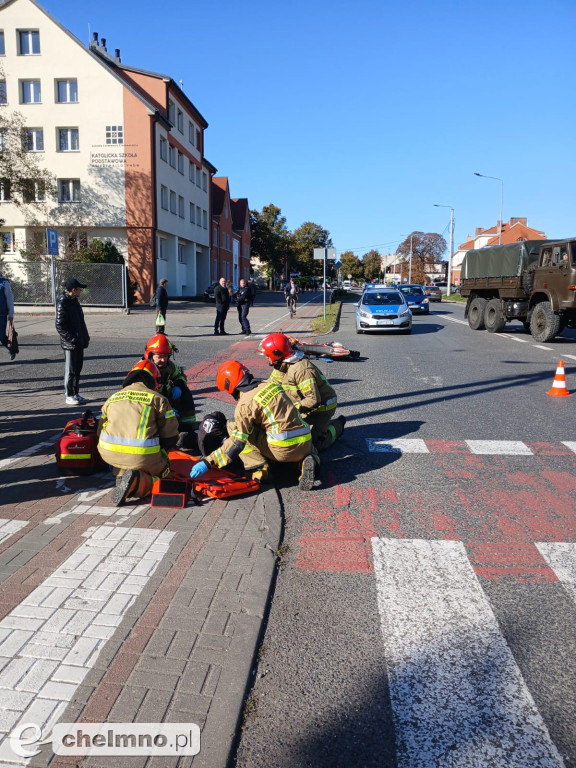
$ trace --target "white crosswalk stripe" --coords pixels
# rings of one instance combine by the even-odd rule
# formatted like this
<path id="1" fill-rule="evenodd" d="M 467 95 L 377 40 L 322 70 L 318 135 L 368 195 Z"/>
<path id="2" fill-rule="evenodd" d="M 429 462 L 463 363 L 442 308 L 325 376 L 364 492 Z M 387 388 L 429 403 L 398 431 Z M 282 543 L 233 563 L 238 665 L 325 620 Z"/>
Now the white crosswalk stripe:
<path id="1" fill-rule="evenodd" d="M 553 742 L 500 629 L 487 599 L 468 560 L 465 548 L 461 542 L 387 539 L 372 538 L 378 601 L 389 677 L 390 692 L 397 738 L 398 768 L 509 768 L 514 765 L 535 768 L 562 768 L 564 763 Z"/>
<path id="2" fill-rule="evenodd" d="M 28 525 L 28 521 L 4 519 L 0 519 L 0 544 L 9 538 L 20 530 Z"/>
<path id="3" fill-rule="evenodd" d="M 42 728 L 45 739 L 53 725 L 59 720 L 77 688 L 94 665 L 102 649 L 122 620 L 124 614 L 142 591 L 167 551 L 174 533 L 160 530 L 105 526 L 91 528 L 85 535 L 87 539 L 61 566 L 0 622 L 0 693 L 2 700 L 0 715 L 0 764 L 23 764 L 25 760 L 16 757 L 6 737 L 18 724 L 31 722 Z"/>

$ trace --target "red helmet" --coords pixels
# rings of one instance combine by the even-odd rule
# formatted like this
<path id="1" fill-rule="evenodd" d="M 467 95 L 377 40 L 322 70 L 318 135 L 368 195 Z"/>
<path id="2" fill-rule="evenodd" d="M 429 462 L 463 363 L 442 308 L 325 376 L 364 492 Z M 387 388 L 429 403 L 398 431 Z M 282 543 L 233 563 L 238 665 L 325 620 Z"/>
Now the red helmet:
<path id="1" fill-rule="evenodd" d="M 172 355 L 173 350 L 173 346 L 164 334 L 157 334 L 149 339 L 145 349 L 146 357 L 151 360 L 151 354 L 165 354 L 169 356 Z"/>
<path id="2" fill-rule="evenodd" d="M 228 360 L 219 367 L 216 378 L 216 382 L 217 388 L 221 391 L 225 391 L 232 395 L 236 388 L 240 383 L 248 371 L 246 367 L 237 361 L 233 360 Z"/>
<path id="3" fill-rule="evenodd" d="M 271 364 L 283 361 L 293 356 L 294 350 L 288 337 L 281 333 L 273 333 L 268 335 L 264 338 L 259 346 L 259 351 L 263 354 L 267 356 Z"/>
<path id="4" fill-rule="evenodd" d="M 152 377 L 154 381 L 154 390 L 158 390 L 161 382 L 161 373 L 157 366 L 150 360 L 141 360 L 133 366 L 133 368 L 129 371 L 128 376 L 133 373 L 139 371 L 144 371 Z"/>

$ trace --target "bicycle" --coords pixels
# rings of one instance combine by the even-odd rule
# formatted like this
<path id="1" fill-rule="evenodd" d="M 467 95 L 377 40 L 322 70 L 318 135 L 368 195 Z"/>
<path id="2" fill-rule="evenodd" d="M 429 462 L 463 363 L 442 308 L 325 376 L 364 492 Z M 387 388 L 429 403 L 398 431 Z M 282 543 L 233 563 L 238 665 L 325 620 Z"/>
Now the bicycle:
<path id="1" fill-rule="evenodd" d="M 290 313 L 291 319 L 296 313 L 297 297 L 289 294 L 286 298 L 287 306 Z"/>

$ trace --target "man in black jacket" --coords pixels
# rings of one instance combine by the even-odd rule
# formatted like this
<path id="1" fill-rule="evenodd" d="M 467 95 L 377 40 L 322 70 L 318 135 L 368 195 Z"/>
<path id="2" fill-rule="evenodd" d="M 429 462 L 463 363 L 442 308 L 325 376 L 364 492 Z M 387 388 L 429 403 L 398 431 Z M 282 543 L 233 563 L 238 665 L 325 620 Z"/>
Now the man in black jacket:
<path id="1" fill-rule="evenodd" d="M 164 278 L 160 281 L 155 295 L 157 312 L 163 316 L 165 321 L 168 305 L 168 297 L 167 288 L 168 280 Z M 165 322 L 164 325 L 156 325 L 156 333 L 165 333 Z"/>
<path id="2" fill-rule="evenodd" d="M 249 286 L 247 286 L 245 281 L 243 278 L 239 280 L 239 286 L 238 290 L 234 295 L 234 300 L 237 306 L 239 322 L 244 335 L 250 335 L 251 333 L 250 324 L 248 318 L 248 314 L 250 306 L 250 302 L 251 294 Z"/>
<path id="3" fill-rule="evenodd" d="M 60 336 L 60 343 L 65 352 L 65 376 L 64 380 L 67 405 L 78 406 L 88 401 L 79 395 L 79 381 L 84 359 L 84 349 L 88 348 L 90 339 L 85 322 L 82 308 L 78 300 L 82 290 L 87 287 L 75 278 L 69 278 L 65 284 L 65 288 L 59 298 L 56 308 L 56 329 Z"/>
<path id="4" fill-rule="evenodd" d="M 230 294 L 228 290 L 225 277 L 221 277 L 214 290 L 214 296 L 216 307 L 216 316 L 214 328 L 214 335 L 227 335 L 224 329 L 224 325 L 230 304 Z"/>

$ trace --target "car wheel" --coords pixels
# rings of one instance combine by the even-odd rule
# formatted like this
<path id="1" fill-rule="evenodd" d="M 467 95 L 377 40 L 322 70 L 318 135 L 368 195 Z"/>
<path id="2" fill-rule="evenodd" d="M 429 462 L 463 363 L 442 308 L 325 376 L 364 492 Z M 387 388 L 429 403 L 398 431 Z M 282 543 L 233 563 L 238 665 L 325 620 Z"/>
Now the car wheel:
<path id="1" fill-rule="evenodd" d="M 356 333 L 359 334 L 363 333 L 363 331 L 361 329 L 357 328 L 356 329 Z"/>

